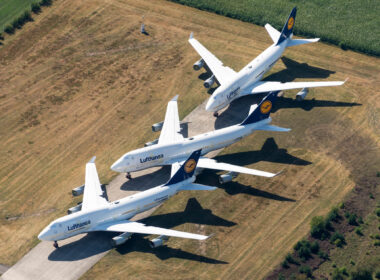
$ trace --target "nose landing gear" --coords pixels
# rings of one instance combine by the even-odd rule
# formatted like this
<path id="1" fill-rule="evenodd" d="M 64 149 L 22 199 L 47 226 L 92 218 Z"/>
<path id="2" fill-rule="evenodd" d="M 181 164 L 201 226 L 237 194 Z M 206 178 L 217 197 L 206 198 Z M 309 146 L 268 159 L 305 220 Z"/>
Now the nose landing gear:
<path id="1" fill-rule="evenodd" d="M 132 179 L 131 174 L 129 172 L 126 174 L 126 178 L 130 180 Z"/>
<path id="2" fill-rule="evenodd" d="M 58 249 L 59 247 L 57 240 L 56 242 L 55 240 L 53 244 L 54 248 Z"/>
<path id="3" fill-rule="evenodd" d="M 218 112 L 214 112 L 213 115 L 213 116 L 217 118 L 219 116 Z"/>

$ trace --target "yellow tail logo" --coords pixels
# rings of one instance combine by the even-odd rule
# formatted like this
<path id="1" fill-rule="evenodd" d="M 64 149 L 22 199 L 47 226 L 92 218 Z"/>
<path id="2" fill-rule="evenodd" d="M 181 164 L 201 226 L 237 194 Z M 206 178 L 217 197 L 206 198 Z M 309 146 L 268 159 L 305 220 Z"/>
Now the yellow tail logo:
<path id="1" fill-rule="evenodd" d="M 287 28 L 288 26 L 288 30 L 291 30 L 294 24 L 294 19 L 292 16 L 290 19 L 289 17 Z"/>
<path id="2" fill-rule="evenodd" d="M 267 100 L 263 102 L 260 107 L 260 110 L 262 114 L 266 114 L 269 113 L 272 107 L 272 105 L 271 101 Z"/>
<path id="3" fill-rule="evenodd" d="M 196 165 L 196 163 L 194 159 L 192 159 L 188 160 L 185 164 L 184 169 L 186 173 L 190 173 L 195 169 Z"/>

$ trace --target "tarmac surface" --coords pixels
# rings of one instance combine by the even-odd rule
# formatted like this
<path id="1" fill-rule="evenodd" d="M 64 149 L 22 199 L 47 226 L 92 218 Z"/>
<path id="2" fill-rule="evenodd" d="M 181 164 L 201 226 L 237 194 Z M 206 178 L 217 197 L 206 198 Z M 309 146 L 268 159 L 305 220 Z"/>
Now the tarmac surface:
<path id="1" fill-rule="evenodd" d="M 56 249 L 52 246 L 52 242 L 41 242 L 13 266 L 6 271 L 1 277 L 1 279 L 21 280 L 26 279 L 53 279 L 57 280 L 64 279 L 78 279 L 104 256 L 112 248 L 111 239 L 116 234 L 103 232 L 93 232 L 95 233 L 83 234 L 59 242 L 60 249 Z M 255 103 L 261 99 L 256 97 L 251 96 L 237 99 L 225 110 L 220 112 L 219 117 L 215 120 L 211 113 L 204 110 L 207 100 L 196 108 L 186 117 L 182 121 L 181 125 L 184 136 L 191 136 L 228 126 L 241 122 L 248 114 L 250 105 Z M 106 188 L 109 201 L 113 201 L 133 194 L 165 183 L 170 177 L 170 167 L 158 167 L 132 173 L 133 180 L 126 180 L 125 174 L 121 174 L 114 179 Z M 148 217 L 154 212 L 156 208 L 135 216 L 132 220 L 139 220 Z M 210 153 L 206 156 L 213 157 L 222 150 L 218 150 Z"/>

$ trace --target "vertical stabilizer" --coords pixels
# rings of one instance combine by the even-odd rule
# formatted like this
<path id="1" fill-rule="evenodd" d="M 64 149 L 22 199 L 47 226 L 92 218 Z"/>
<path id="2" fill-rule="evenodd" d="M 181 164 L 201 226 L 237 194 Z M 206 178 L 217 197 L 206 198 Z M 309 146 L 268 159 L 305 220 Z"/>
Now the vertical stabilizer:
<path id="1" fill-rule="evenodd" d="M 277 94 L 278 96 L 279 91 L 273 91 L 268 94 L 259 104 L 248 116 L 241 124 L 241 125 L 245 125 L 255 123 L 267 118 L 269 118 L 270 113 L 274 104 L 277 99 Z"/>
<path id="2" fill-rule="evenodd" d="M 281 32 L 280 36 L 276 45 L 278 45 L 288 38 L 290 38 L 293 32 L 293 28 L 294 26 L 297 9 L 298 8 L 294 7 L 289 16 Z"/>
<path id="3" fill-rule="evenodd" d="M 201 154 L 201 148 L 200 150 L 194 151 L 190 156 L 170 179 L 165 185 L 172 185 L 183 181 L 187 179 L 192 177 L 196 169 L 196 168 L 199 158 Z"/>

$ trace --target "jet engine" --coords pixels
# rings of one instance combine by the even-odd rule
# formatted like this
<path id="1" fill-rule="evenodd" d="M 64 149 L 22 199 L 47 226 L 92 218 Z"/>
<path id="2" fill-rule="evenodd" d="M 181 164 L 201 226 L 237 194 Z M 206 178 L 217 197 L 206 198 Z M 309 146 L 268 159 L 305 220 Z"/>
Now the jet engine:
<path id="1" fill-rule="evenodd" d="M 158 139 L 156 139 L 150 142 L 145 143 L 144 146 L 145 147 L 154 145 L 158 143 Z"/>
<path id="2" fill-rule="evenodd" d="M 162 235 L 150 241 L 150 247 L 152 248 L 156 248 L 161 246 L 166 242 L 168 241 L 169 237 L 167 236 Z"/>
<path id="3" fill-rule="evenodd" d="M 205 60 L 202 59 L 198 60 L 198 61 L 194 63 L 193 68 L 196 72 L 197 71 L 201 69 L 204 65 L 204 61 Z"/>
<path id="4" fill-rule="evenodd" d="M 220 184 L 222 184 L 230 182 L 235 178 L 237 177 L 238 173 L 234 172 L 229 172 L 225 174 L 219 176 L 219 180 Z"/>
<path id="5" fill-rule="evenodd" d="M 132 234 L 132 233 L 127 232 L 125 233 L 124 233 L 118 236 L 112 238 L 112 242 L 111 240 L 113 246 L 115 247 L 123 244 L 128 240 L 131 238 Z"/>
<path id="6" fill-rule="evenodd" d="M 211 77 L 204 81 L 204 87 L 208 89 L 209 88 L 211 88 L 215 81 L 215 77 L 213 74 Z"/>
<path id="7" fill-rule="evenodd" d="M 80 185 L 82 186 L 77 187 L 72 190 L 72 195 L 74 196 L 78 196 L 82 194 L 83 194 L 85 185 Z"/>
<path id="8" fill-rule="evenodd" d="M 152 125 L 152 131 L 155 132 L 161 131 L 161 130 L 163 126 L 164 122 L 162 121 L 163 122 L 156 123 Z"/>
<path id="9" fill-rule="evenodd" d="M 301 101 L 305 99 L 309 91 L 308 88 L 304 88 L 296 94 L 296 99 L 297 101 Z"/>
<path id="10" fill-rule="evenodd" d="M 75 206 L 68 209 L 67 212 L 69 215 L 76 212 L 80 211 L 82 207 L 82 203 L 79 203 L 79 204 Z"/>

